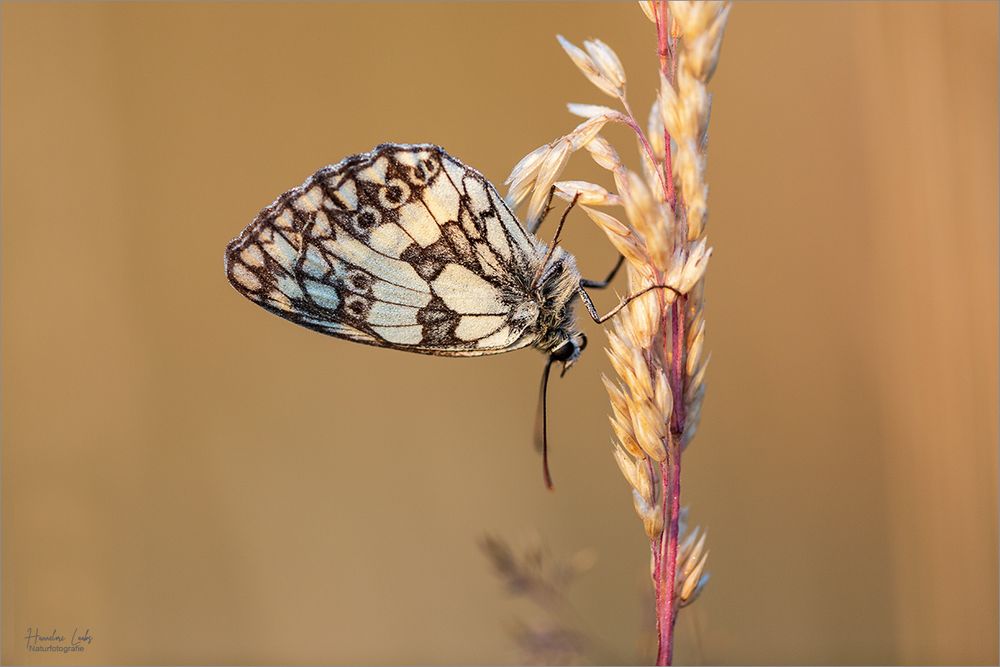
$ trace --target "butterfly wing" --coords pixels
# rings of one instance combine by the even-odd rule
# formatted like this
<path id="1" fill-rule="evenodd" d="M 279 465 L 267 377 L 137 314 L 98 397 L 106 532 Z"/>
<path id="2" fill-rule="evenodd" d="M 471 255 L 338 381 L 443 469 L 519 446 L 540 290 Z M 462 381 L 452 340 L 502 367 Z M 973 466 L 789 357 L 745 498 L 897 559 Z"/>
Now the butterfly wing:
<path id="1" fill-rule="evenodd" d="M 262 211 L 226 249 L 226 271 L 231 284 L 249 299 L 284 318 L 326 334 L 371 345 L 445 356 L 471 356 L 498 353 L 530 345 L 537 337 L 538 306 L 531 297 L 531 281 L 544 254 L 544 247 L 523 229 L 492 185 L 480 174 L 433 145 L 382 144 L 369 153 L 354 156 L 315 173 L 304 184 L 285 193 Z"/>

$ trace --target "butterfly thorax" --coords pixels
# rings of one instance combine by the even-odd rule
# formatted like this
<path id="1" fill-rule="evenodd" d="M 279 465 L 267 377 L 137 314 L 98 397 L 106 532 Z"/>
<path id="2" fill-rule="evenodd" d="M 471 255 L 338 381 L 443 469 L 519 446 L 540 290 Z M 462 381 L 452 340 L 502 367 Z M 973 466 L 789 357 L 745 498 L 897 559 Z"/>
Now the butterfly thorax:
<path id="1" fill-rule="evenodd" d="M 536 284 L 534 296 L 539 306 L 538 318 L 535 325 L 537 336 L 534 346 L 541 351 L 550 354 L 569 345 L 575 346 L 581 335 L 576 326 L 573 305 L 580 279 L 573 256 L 557 246 Z"/>

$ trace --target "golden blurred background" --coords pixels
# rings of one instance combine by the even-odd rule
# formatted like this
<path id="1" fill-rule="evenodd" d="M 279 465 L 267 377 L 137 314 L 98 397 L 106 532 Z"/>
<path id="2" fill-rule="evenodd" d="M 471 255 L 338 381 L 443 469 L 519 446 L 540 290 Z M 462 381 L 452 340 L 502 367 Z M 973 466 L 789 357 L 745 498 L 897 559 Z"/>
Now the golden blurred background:
<path id="1" fill-rule="evenodd" d="M 610 103 L 577 72 L 554 39 L 598 37 L 617 50 L 627 68 L 634 107 L 647 110 L 657 81 L 653 28 L 633 4 L 332 4 L 6 3 L 2 7 L 2 661 L 7 664 L 513 663 L 523 660 L 509 630 L 535 611 L 506 593 L 477 544 L 485 533 L 522 545 L 540 538 L 555 558 L 591 548 L 598 560 L 571 593 L 577 614 L 609 662 L 649 661 L 653 657 L 647 543 L 611 454 L 600 344 L 549 389 L 555 494 L 546 492 L 530 437 L 542 356 L 528 351 L 479 360 L 445 360 L 352 345 L 293 326 L 242 299 L 224 279 L 222 249 L 263 206 L 320 167 L 384 141 L 437 142 L 499 183 L 523 154 L 573 127 L 565 102 Z M 684 663 L 998 663 L 998 260 L 997 3 L 751 4 L 734 7 L 715 80 L 711 127 L 708 328 L 713 357 L 702 427 L 684 462 L 683 493 L 694 523 L 708 527 L 712 582 L 677 624 L 677 661 Z M 614 253 L 584 215 L 573 215 L 564 241 L 588 274 L 603 274 Z M 29 653 L 28 629 L 91 630 L 86 652 L 68 655 Z M 582 156 L 570 164 L 569 178 L 602 178 Z M 634 158 L 632 138 L 616 130 L 620 152 Z"/>

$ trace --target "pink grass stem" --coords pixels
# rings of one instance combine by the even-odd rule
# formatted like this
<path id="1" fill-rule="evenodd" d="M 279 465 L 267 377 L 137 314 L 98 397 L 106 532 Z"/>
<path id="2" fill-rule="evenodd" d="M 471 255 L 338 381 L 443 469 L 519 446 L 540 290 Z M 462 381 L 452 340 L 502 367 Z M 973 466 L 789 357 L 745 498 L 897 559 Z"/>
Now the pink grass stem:
<path id="1" fill-rule="evenodd" d="M 664 332 L 670 327 L 671 365 L 668 379 L 673 395 L 674 404 L 671 416 L 667 458 L 660 465 L 661 495 L 664 518 L 668 521 L 659 544 L 653 545 L 654 579 L 658 642 L 657 665 L 671 665 L 673 658 L 673 642 L 679 601 L 675 593 L 679 535 L 681 447 L 686 418 L 684 400 L 685 386 L 685 297 L 678 297 L 671 306 L 669 317 L 664 309 L 662 328 Z M 675 80 L 672 46 L 670 39 L 668 4 L 662 0 L 656 3 L 656 21 L 660 67 L 664 75 L 671 84 Z M 664 127 L 664 148 L 663 181 L 665 188 L 665 199 L 675 214 L 674 220 L 679 224 L 677 195 L 672 176 L 672 153 L 669 133 Z M 664 358 L 667 358 L 667 339 L 664 335 Z"/>

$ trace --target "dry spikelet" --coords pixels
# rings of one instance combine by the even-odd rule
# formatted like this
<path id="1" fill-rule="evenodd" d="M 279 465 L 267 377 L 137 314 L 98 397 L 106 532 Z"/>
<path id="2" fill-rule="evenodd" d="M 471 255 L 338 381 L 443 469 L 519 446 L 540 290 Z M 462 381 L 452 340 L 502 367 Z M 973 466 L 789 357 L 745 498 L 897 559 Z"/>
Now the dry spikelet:
<path id="1" fill-rule="evenodd" d="M 636 120 L 626 99 L 626 76 L 619 57 L 604 42 L 590 38 L 581 48 L 558 36 L 559 43 L 587 79 L 603 93 L 618 99 L 624 111 L 597 104 L 571 103 L 567 110 L 584 120 L 564 136 L 529 153 L 510 173 L 508 200 L 519 203 L 528 198 L 528 225 L 541 213 L 553 183 L 559 197 L 569 200 L 576 196 L 583 210 L 627 261 L 626 270 L 630 295 L 654 285 L 669 285 L 672 289 L 654 290 L 631 301 L 606 327 L 608 342 L 605 348 L 616 378 L 602 377 L 611 404 L 612 456 L 632 490 L 633 505 L 650 540 L 652 573 L 657 593 L 659 626 L 672 628 L 677 608 L 692 603 L 707 584 L 707 534 L 697 528 L 686 534 L 685 510 L 679 506 L 679 459 L 696 433 L 706 390 L 705 377 L 711 354 L 706 350 L 703 281 L 712 251 L 704 234 L 707 212 L 706 153 L 711 100 L 706 84 L 716 69 L 730 6 L 721 2 L 671 2 L 666 11 L 662 2 L 639 2 L 646 17 L 657 26 L 660 87 L 643 127 Z M 585 147 L 593 161 L 611 174 L 614 190 L 588 181 L 558 180 L 571 154 Z M 609 123 L 623 123 L 636 132 L 639 149 L 638 171 L 628 168 L 602 132 Z M 593 208 L 618 205 L 625 209 L 622 217 Z"/>
<path id="2" fill-rule="evenodd" d="M 678 548 L 678 565 L 683 567 L 683 563 L 690 557 L 695 543 L 701 533 L 700 527 L 696 527 L 689 532 L 684 531 L 685 537 L 681 539 Z"/>
<path id="3" fill-rule="evenodd" d="M 627 169 L 613 173 L 616 186 L 621 194 L 626 214 L 632 225 L 641 236 L 648 228 L 646 217 L 652 215 L 652 197 L 644 180 L 636 173 Z M 652 220 L 651 224 L 655 224 L 660 221 Z"/>
<path id="4" fill-rule="evenodd" d="M 627 411 L 627 404 L 624 392 L 620 386 L 605 375 L 602 374 L 601 379 L 608 393 L 612 406 Z"/>
<path id="5" fill-rule="evenodd" d="M 591 218 L 609 237 L 620 237 L 625 238 L 631 236 L 631 230 L 617 219 L 609 214 L 582 206 L 584 210 Z"/>
<path id="6" fill-rule="evenodd" d="M 602 137 L 598 136 L 591 140 L 586 147 L 594 161 L 600 166 L 608 170 L 613 171 L 623 168 L 619 157 L 617 153 L 608 141 Z"/>
<path id="7" fill-rule="evenodd" d="M 647 408 L 647 403 L 630 405 L 633 410 L 632 415 L 632 423 L 636 441 L 645 454 L 655 461 L 660 462 L 666 460 L 666 449 L 663 442 L 664 423 L 659 419 L 659 415 Z"/>
<path id="8" fill-rule="evenodd" d="M 584 41 L 585 48 L 605 79 L 611 82 L 619 93 L 618 97 L 624 97 L 626 79 L 624 70 L 619 58 L 610 47 L 598 39 Z"/>
<path id="9" fill-rule="evenodd" d="M 691 597 L 702 577 L 708 558 L 709 552 L 707 550 L 696 563 L 691 570 L 682 572 L 678 578 L 679 589 L 678 596 L 682 601 Z"/>
<path id="10" fill-rule="evenodd" d="M 688 293 L 692 291 L 694 287 L 704 276 L 711 253 L 711 249 L 707 247 L 707 239 L 702 238 L 690 250 L 677 284 L 677 288 L 683 293 Z"/>
<path id="11" fill-rule="evenodd" d="M 606 384 L 612 404 L 612 413 L 609 417 L 612 427 L 619 439 L 621 444 L 633 455 L 641 455 L 641 450 L 636 442 L 632 429 L 630 411 L 627 399 L 619 386 L 607 381 Z M 616 397 L 612 390 L 612 386 L 618 392 Z"/>
<path id="12" fill-rule="evenodd" d="M 678 548 L 677 571 L 675 583 L 675 593 L 681 606 L 685 606 L 695 600 L 707 582 L 709 577 L 704 571 L 707 563 L 708 555 L 706 548 L 707 532 L 703 532 L 698 526 L 691 531 L 680 530 L 682 537 Z"/>
<path id="13" fill-rule="evenodd" d="M 626 335 L 631 345 L 638 349 L 649 349 L 658 330 L 661 312 L 659 299 L 655 293 L 649 293 L 631 302 L 629 307 L 630 317 L 622 318 L 620 324 L 616 324 L 619 330 Z M 634 293 L 651 284 L 648 278 L 637 280 L 630 290 Z"/>
<path id="14" fill-rule="evenodd" d="M 707 186 L 704 179 L 704 155 L 700 147 L 704 146 L 710 107 L 710 97 L 705 86 L 717 66 L 724 31 L 731 6 L 721 2 L 685 2 L 670 2 L 670 11 L 681 37 L 678 61 L 676 90 L 662 75 L 659 99 L 662 119 L 677 148 L 673 166 L 674 177 L 681 185 L 681 192 L 688 210 L 688 240 L 695 240 L 701 238 L 707 206 Z"/>
<path id="15" fill-rule="evenodd" d="M 609 417 L 613 432 L 619 443 L 628 453 L 637 458 L 642 458 L 646 455 L 639 446 L 631 430 L 631 424 L 630 419 L 623 419 L 623 416 L 613 409 L 613 415 Z"/>
<path id="16" fill-rule="evenodd" d="M 550 189 L 564 168 L 571 153 L 571 142 L 564 138 L 558 141 L 545 155 L 538 168 L 526 216 L 529 227 L 539 219 L 545 208 Z"/>
<path id="17" fill-rule="evenodd" d="M 670 8 L 682 37 L 686 51 L 691 61 L 692 72 L 702 81 L 707 82 L 714 72 L 718 62 L 723 34 L 731 6 L 724 2 L 689 2 L 670 2 Z"/>
<path id="18" fill-rule="evenodd" d="M 647 252 L 653 266 L 658 267 L 668 266 L 674 250 L 674 239 L 671 231 L 674 226 L 674 217 L 671 207 L 658 197 L 657 199 L 656 214 L 668 224 L 659 224 L 647 230 Z M 663 294 L 663 298 L 668 302 L 672 302 L 676 296 L 673 292 Z M 676 282 L 667 283 L 676 287 Z"/>
<path id="19" fill-rule="evenodd" d="M 652 540 L 658 539 L 658 536 L 662 534 L 663 530 L 663 514 L 658 504 L 649 504 L 638 492 L 633 489 L 633 504 L 636 511 L 642 521 L 648 537 Z"/>
<path id="20" fill-rule="evenodd" d="M 587 214 L 605 233 L 611 243 L 629 262 L 642 263 L 646 260 L 642 245 L 630 229 L 613 216 L 584 206 L 582 208 Z"/>
<path id="21" fill-rule="evenodd" d="M 683 608 L 691 604 L 697 600 L 708 582 L 710 578 L 710 574 L 706 573 L 699 578 L 693 591 L 685 598 L 681 598 L 679 601 L 679 607 Z"/>
<path id="22" fill-rule="evenodd" d="M 543 160 L 550 150 L 550 146 L 546 144 L 529 153 L 517 163 L 505 181 L 509 186 L 508 193 L 505 199 L 512 208 L 516 208 L 532 190 L 539 169 Z"/>
<path id="23" fill-rule="evenodd" d="M 556 196 L 567 201 L 572 201 L 575 197 L 579 204 L 584 204 L 604 206 L 619 205 L 621 201 L 619 196 L 610 193 L 604 188 L 596 184 L 583 181 L 556 181 Z"/>
<path id="24" fill-rule="evenodd" d="M 625 395 L 630 397 L 634 387 L 639 383 L 634 376 L 634 370 L 631 364 L 631 355 L 629 351 L 630 347 L 618 326 L 615 326 L 608 334 L 609 343 L 608 350 L 608 357 L 613 369 L 622 380 L 622 385 L 629 388 Z M 631 403 L 626 401 L 625 407 L 630 413 Z"/>
<path id="25" fill-rule="evenodd" d="M 705 329 L 704 320 L 702 320 L 696 329 L 692 327 L 689 331 L 688 342 L 688 352 L 686 362 L 686 371 L 689 377 L 698 366 L 704 346 L 704 335 Z"/>
<path id="26" fill-rule="evenodd" d="M 655 8 L 654 3 L 649 0 L 640 0 L 639 5 L 644 14 L 651 22 L 656 23 Z"/>
<path id="27" fill-rule="evenodd" d="M 652 103 L 647 121 L 647 135 L 656 160 L 663 161 L 665 157 L 664 126 L 660 108 L 660 102 L 658 98 Z"/>
<path id="28" fill-rule="evenodd" d="M 647 403 L 654 395 L 654 389 L 653 380 L 644 354 L 644 350 L 633 345 L 629 349 L 630 355 L 629 360 L 633 367 L 636 376 L 633 384 L 627 385 L 632 396 Z"/>
<path id="29" fill-rule="evenodd" d="M 600 131 L 606 123 L 613 121 L 620 121 L 621 114 L 617 112 L 612 111 L 589 117 L 565 137 L 570 143 L 573 152 L 582 148 L 594 138 Z"/>
<path id="30" fill-rule="evenodd" d="M 640 140 L 637 139 L 642 170 L 645 182 L 650 183 L 657 184 L 661 182 L 661 177 L 659 168 L 652 155 L 644 151 Z M 666 199 L 666 194 L 662 187 L 654 187 L 650 189 L 653 196 L 659 204 L 663 204 Z"/>
<path id="31" fill-rule="evenodd" d="M 661 370 L 657 372 L 657 378 L 653 398 L 657 408 L 657 412 L 661 417 L 664 423 L 668 421 L 672 412 L 673 396 L 667 380 L 666 374 Z"/>
<path id="32" fill-rule="evenodd" d="M 571 114 L 585 118 L 590 118 L 605 115 L 611 116 L 616 115 L 623 115 L 617 111 L 607 106 L 599 105 L 576 103 L 568 103 L 567 108 Z"/>
<path id="33" fill-rule="evenodd" d="M 684 585 L 687 586 L 687 581 L 690 581 L 699 579 L 709 555 L 709 551 L 704 548 L 707 537 L 706 531 L 694 546 L 692 552 L 686 560 L 682 563 L 681 570 L 681 576 L 682 580 L 686 580 Z"/>
<path id="34" fill-rule="evenodd" d="M 613 453 L 620 470 L 632 487 L 638 490 L 639 484 L 635 468 L 635 460 L 626 450 L 619 445 L 612 443 Z M 648 498 L 648 494 L 644 494 L 640 493 L 644 499 Z"/>
<path id="35" fill-rule="evenodd" d="M 610 96 L 619 98 L 623 96 L 624 91 L 616 82 L 609 78 L 587 53 L 574 45 L 560 35 L 557 36 L 558 41 L 568 55 L 590 82 L 603 92 Z"/>
<path id="36" fill-rule="evenodd" d="M 686 401 L 690 404 L 693 400 L 697 392 L 704 382 L 704 377 L 711 359 L 711 353 L 709 353 L 701 364 L 695 370 L 688 381 L 685 396 Z"/>

